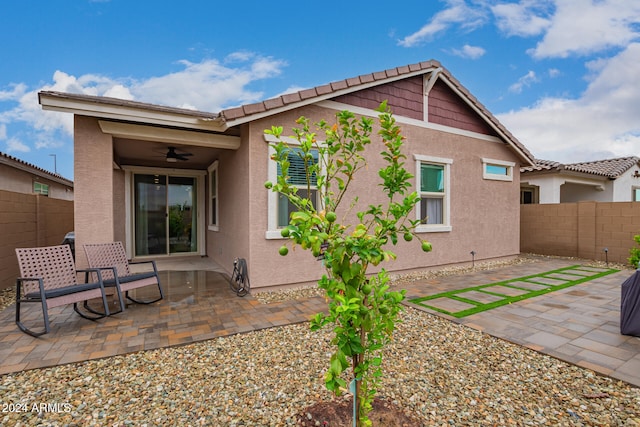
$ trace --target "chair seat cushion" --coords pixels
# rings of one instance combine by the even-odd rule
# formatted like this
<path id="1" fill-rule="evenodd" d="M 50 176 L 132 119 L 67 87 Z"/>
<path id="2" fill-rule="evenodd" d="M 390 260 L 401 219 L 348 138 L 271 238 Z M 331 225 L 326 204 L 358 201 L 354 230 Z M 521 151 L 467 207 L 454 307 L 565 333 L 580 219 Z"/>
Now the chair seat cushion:
<path id="1" fill-rule="evenodd" d="M 45 298 L 54 298 L 71 294 L 85 291 L 89 290 L 98 289 L 101 285 L 97 282 L 93 283 L 79 284 L 68 286 L 62 287 L 54 289 L 45 290 Z M 25 295 L 26 298 L 40 298 L 40 292 L 32 292 Z"/>
<path id="2" fill-rule="evenodd" d="M 155 272 L 140 272 L 142 273 L 137 273 L 125 276 L 118 277 L 118 281 L 122 284 L 123 283 L 127 283 L 136 281 L 149 278 L 155 277 L 157 276 Z M 104 285 L 111 287 L 115 286 L 115 279 L 109 279 L 104 281 Z"/>

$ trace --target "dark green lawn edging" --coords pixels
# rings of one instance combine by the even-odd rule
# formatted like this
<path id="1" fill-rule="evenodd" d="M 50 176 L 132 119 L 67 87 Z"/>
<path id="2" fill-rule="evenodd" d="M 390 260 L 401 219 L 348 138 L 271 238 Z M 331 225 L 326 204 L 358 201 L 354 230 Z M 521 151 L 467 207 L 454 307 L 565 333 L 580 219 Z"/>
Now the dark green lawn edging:
<path id="1" fill-rule="evenodd" d="M 615 269 L 607 269 L 576 265 L 538 274 L 511 279 L 503 281 L 445 292 L 409 300 L 409 302 L 455 317 L 460 318 L 491 309 L 572 286 L 602 277 L 620 271 Z M 428 301 L 444 298 L 474 306 L 460 311 L 453 312 L 428 304 Z M 464 294 L 470 292 L 477 292 L 501 298 L 499 300 L 487 303 L 480 302 L 470 298 L 465 298 Z M 487 291 L 486 288 L 501 286 L 526 292 L 516 296 L 511 296 L 492 291 Z M 518 285 L 516 282 L 527 282 L 537 286 L 545 286 L 537 290 L 530 290 Z M 576 280 L 568 280 L 549 277 L 558 274 L 576 276 Z M 534 280 L 542 278 L 564 282 L 554 285 Z M 579 270 L 580 274 L 576 274 Z"/>

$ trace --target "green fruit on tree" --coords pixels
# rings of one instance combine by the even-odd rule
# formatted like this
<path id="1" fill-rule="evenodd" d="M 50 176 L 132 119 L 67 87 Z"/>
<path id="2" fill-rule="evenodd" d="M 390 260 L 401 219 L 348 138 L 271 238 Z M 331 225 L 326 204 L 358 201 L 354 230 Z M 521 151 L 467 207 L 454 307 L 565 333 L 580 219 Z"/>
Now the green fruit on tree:
<path id="1" fill-rule="evenodd" d="M 282 256 L 286 256 L 288 253 L 288 248 L 284 245 L 279 248 L 279 254 Z"/>
<path id="2" fill-rule="evenodd" d="M 289 237 L 290 233 L 290 232 L 289 228 L 284 228 L 282 229 L 281 230 L 281 236 L 287 238 L 285 237 Z"/>
<path id="3" fill-rule="evenodd" d="M 369 283 L 363 284 L 362 291 L 364 295 L 369 295 L 371 292 L 373 288 L 373 286 Z"/>
<path id="4" fill-rule="evenodd" d="M 268 181 L 264 183 L 265 188 L 267 189 L 271 189 L 273 187 L 273 183 L 269 181 Z"/>
<path id="5" fill-rule="evenodd" d="M 404 234 L 404 237 L 403 235 L 405 241 L 409 242 L 413 240 L 413 235 L 410 233 L 408 232 Z"/>
<path id="6" fill-rule="evenodd" d="M 382 314 L 386 314 L 390 311 L 389 310 L 386 306 L 380 306 L 379 308 L 379 312 Z"/>
<path id="7" fill-rule="evenodd" d="M 432 249 L 432 244 L 427 241 L 422 241 L 421 246 L 423 251 L 426 252 L 430 252 Z"/>
<path id="8" fill-rule="evenodd" d="M 328 212 L 326 215 L 326 220 L 331 223 L 335 222 L 337 218 L 337 215 L 334 213 L 336 212 Z"/>

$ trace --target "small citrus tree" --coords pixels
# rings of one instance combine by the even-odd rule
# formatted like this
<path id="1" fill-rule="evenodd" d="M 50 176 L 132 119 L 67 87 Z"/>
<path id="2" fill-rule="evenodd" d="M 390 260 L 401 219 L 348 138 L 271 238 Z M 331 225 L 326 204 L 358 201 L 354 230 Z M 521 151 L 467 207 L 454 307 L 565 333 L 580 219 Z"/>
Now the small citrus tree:
<path id="1" fill-rule="evenodd" d="M 382 150 L 380 154 L 386 165 L 378 171 L 381 191 L 386 195 L 385 204 L 371 205 L 354 214 L 359 198 L 351 199 L 350 204 L 340 209 L 356 176 L 368 164 L 363 154 L 366 147 L 372 143 L 373 119 L 365 117 L 359 119 L 350 111 L 337 112 L 334 125 L 323 121 L 315 124 L 317 132 L 322 132 L 324 140 L 320 142 L 308 119 L 303 116 L 295 122 L 301 127 L 294 129 L 295 148 L 282 140 L 283 127 L 274 127 L 264 132 L 276 137 L 278 142 L 271 145 L 276 153 L 270 158 L 278 164 L 278 182 L 266 182 L 265 186 L 288 200 L 293 206 L 288 225 L 280 231 L 282 236 L 289 239 L 293 246 L 297 245 L 323 259 L 327 271 L 317 283 L 325 291 L 330 304 L 328 314 L 318 313 L 311 321 L 312 330 L 317 330 L 328 324 L 334 324 L 332 343 L 335 347 L 325 379 L 326 388 L 339 395 L 347 385 L 343 373 L 350 365 L 355 386 L 356 422 L 358 426 L 371 425 L 368 417 L 382 374 L 382 349 L 391 339 L 405 290 L 391 291 L 387 272 L 383 269 L 376 274 L 367 274 L 368 267 L 397 257 L 388 247 L 397 244 L 400 236 L 407 241 L 413 240 L 418 221 L 408 219 L 420 197 L 411 188 L 411 175 L 404 167 L 405 156 L 401 150 L 404 138 L 387 105 L 383 103 L 378 109 Z M 300 176 L 300 165 L 304 165 L 304 184 L 293 183 L 289 175 L 293 160 L 296 166 L 295 176 Z M 429 242 L 418 239 L 424 252 L 432 250 Z M 288 255 L 286 243 L 279 249 L 280 255 Z"/>
<path id="2" fill-rule="evenodd" d="M 631 256 L 627 259 L 632 267 L 636 268 L 640 268 L 640 247 L 632 247 L 629 252 Z M 635 235 L 634 237 L 634 241 L 639 245 L 640 245 L 640 235 Z"/>

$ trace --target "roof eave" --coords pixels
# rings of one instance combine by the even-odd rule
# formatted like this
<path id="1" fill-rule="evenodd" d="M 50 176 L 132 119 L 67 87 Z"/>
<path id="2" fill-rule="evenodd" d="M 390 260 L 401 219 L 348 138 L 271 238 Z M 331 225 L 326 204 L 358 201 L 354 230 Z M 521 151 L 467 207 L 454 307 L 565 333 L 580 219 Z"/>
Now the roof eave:
<path id="1" fill-rule="evenodd" d="M 71 113 L 77 115 L 137 123 L 141 123 L 203 131 L 223 132 L 227 128 L 218 116 L 195 111 L 158 107 L 151 104 L 125 101 L 95 96 L 76 95 L 64 93 L 43 91 L 38 93 L 39 102 L 44 110 Z"/>

